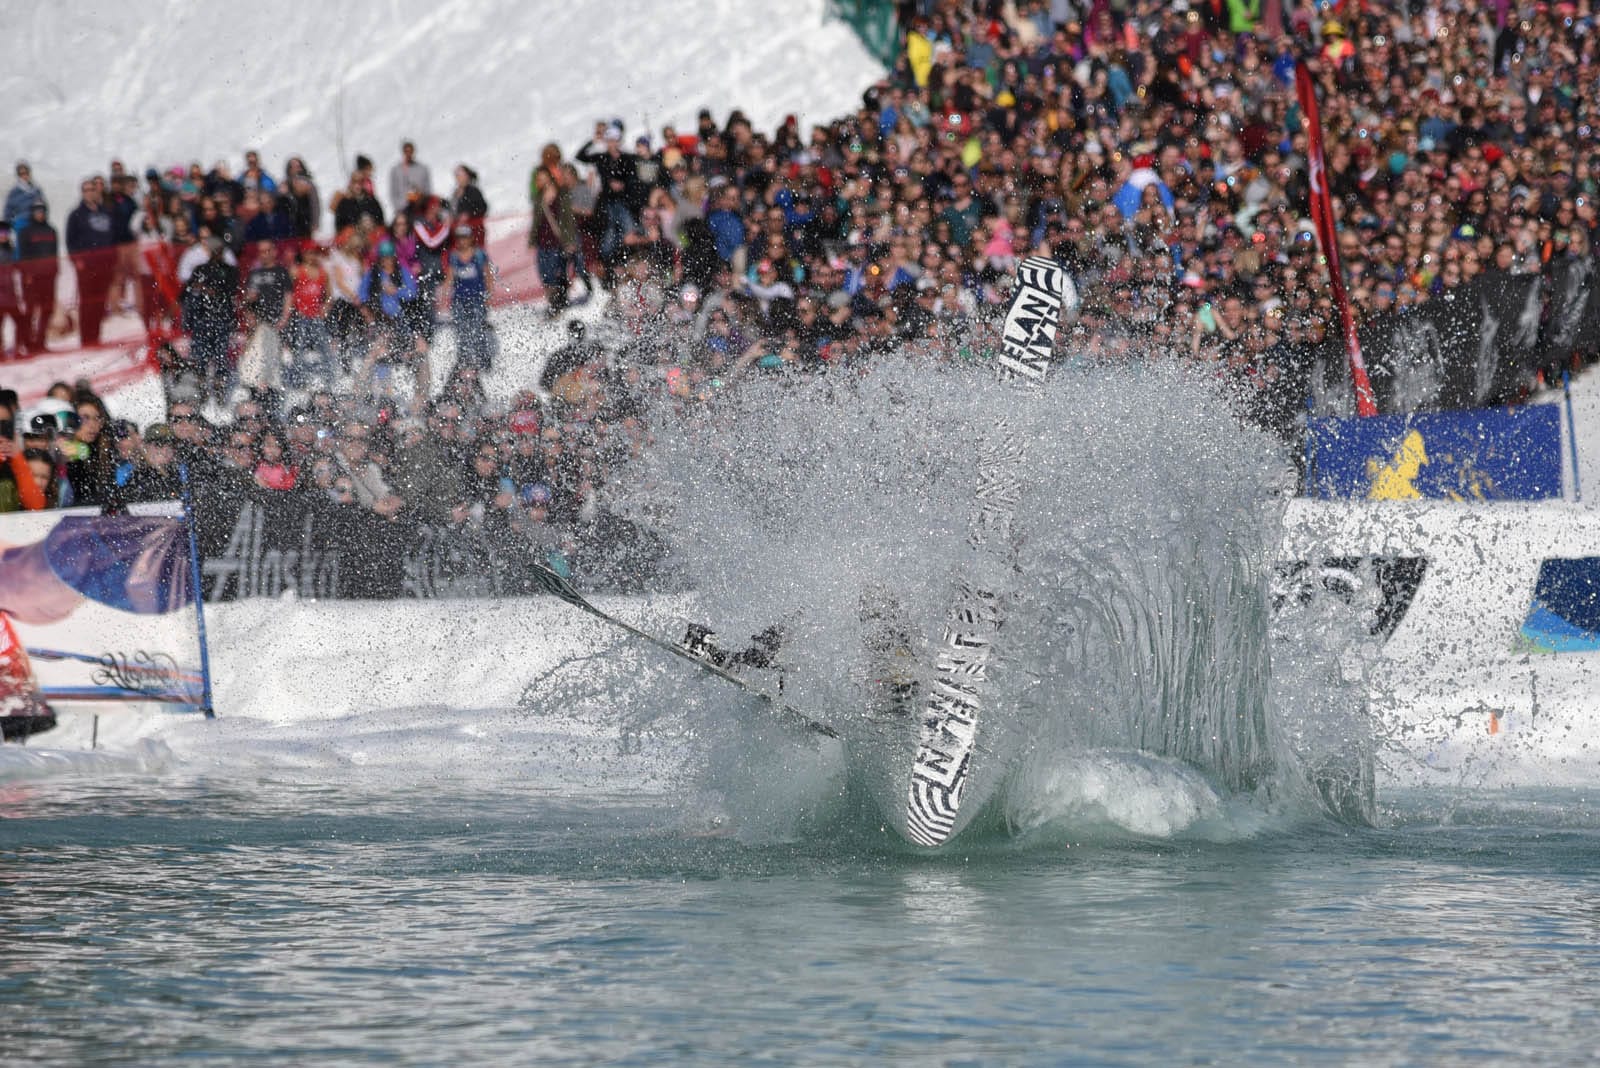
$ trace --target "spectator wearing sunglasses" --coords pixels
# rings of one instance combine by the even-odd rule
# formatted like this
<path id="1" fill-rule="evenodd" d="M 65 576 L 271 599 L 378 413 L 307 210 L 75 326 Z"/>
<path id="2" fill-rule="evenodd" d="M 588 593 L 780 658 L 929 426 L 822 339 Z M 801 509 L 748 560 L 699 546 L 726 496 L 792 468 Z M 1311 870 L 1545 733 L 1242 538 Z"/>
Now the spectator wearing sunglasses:
<path id="1" fill-rule="evenodd" d="M 158 423 L 147 428 L 143 435 L 143 444 L 133 471 L 125 488 L 124 499 L 128 501 L 155 501 L 181 499 L 181 483 L 178 477 L 174 434 L 168 424 Z"/>

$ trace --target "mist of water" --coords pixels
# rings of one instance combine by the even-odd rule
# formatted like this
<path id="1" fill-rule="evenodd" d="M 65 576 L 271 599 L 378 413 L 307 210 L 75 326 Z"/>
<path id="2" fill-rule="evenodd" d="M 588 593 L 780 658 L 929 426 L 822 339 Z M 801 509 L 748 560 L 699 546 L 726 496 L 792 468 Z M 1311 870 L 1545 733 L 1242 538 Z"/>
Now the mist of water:
<path id="1" fill-rule="evenodd" d="M 1040 391 L 995 384 L 974 367 L 889 357 L 865 373 L 752 381 L 691 416 L 657 414 L 658 438 L 631 505 L 667 536 L 705 614 L 729 646 L 776 621 L 788 631 L 785 697 L 838 729 L 844 737 L 844 779 L 875 800 L 873 818 L 893 822 L 903 804 L 917 717 L 884 714 L 881 655 L 869 652 L 886 603 L 903 631 L 910 664 L 928 665 L 957 579 L 1016 590 L 987 689 L 967 805 L 987 805 L 983 825 L 1028 834 L 1064 821 L 1080 830 L 1096 823 L 1152 835 L 1232 824 L 1241 800 L 1261 811 L 1304 811 L 1317 805 L 1316 779 L 1359 747 L 1366 728 L 1357 699 L 1333 666 L 1349 631 L 1342 624 L 1274 639 L 1270 582 L 1292 473 L 1280 447 L 1237 422 L 1210 380 L 1172 366 L 1062 371 Z M 965 543 L 980 446 L 1002 419 L 1029 447 L 1014 572 Z M 716 782 L 730 786 L 728 768 L 753 760 L 751 747 L 733 739 L 714 755 Z M 817 793 L 850 794 L 840 777 L 809 769 Z M 769 808 L 757 788 L 734 805 Z"/>

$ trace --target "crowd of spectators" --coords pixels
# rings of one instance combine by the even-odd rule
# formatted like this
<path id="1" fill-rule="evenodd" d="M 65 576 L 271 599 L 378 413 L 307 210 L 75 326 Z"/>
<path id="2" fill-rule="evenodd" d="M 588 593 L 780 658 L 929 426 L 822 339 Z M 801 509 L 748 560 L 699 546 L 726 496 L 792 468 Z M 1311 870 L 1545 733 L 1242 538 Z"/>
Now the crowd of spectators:
<path id="1" fill-rule="evenodd" d="M 524 392 L 508 406 L 486 402 L 476 369 L 460 367 L 422 416 L 402 406 L 320 388 L 306 393 L 303 402 L 277 413 L 254 395 L 244 394 L 222 423 L 210 420 L 199 397 L 181 389 L 170 399 L 165 421 L 144 426 L 112 417 L 87 380 L 56 383 L 42 402 L 20 413 L 15 392 L 0 389 L 0 512 L 85 505 L 117 511 L 137 502 L 179 500 L 187 490 L 197 514 L 203 547 L 220 553 L 245 505 L 258 505 L 268 521 L 296 527 L 309 517 L 319 532 L 318 545 L 351 549 L 346 588 L 384 591 L 395 575 L 358 573 L 362 555 L 393 560 L 422 527 L 514 560 L 520 552 L 564 571 L 582 551 L 575 538 L 579 530 L 611 529 L 596 512 L 600 469 L 614 467 L 643 447 L 644 433 L 635 413 L 614 403 L 586 411 L 586 420 L 551 421 L 535 391 Z"/>
<path id="2" fill-rule="evenodd" d="M 62 234 L 50 222 L 50 207 L 27 162 L 19 162 L 0 222 L 0 314 L 15 318 L 15 356 L 43 353 L 54 316 L 62 245 L 74 273 L 78 342 L 85 347 L 98 345 L 106 314 L 137 312 L 152 340 L 183 340 L 164 349 L 170 375 L 197 377 L 209 395 L 221 398 L 236 386 L 272 391 L 355 375 L 364 387 L 381 367 L 411 367 L 419 392 L 428 392 L 435 313 L 446 305 L 456 328 L 458 359 L 483 370 L 490 362 L 493 339 L 487 323 L 487 299 L 494 272 L 484 249 L 487 205 L 471 166 L 456 166 L 453 190 L 435 192 L 430 171 L 407 140 L 388 176 L 388 207 L 378 198 L 375 164 L 363 155 L 324 209 L 322 193 L 300 157 L 290 157 L 278 178 L 264 170 L 258 152 L 248 151 L 237 176 L 225 160 L 211 167 L 147 168 L 142 180 L 115 159 L 106 174 L 85 177 Z M 332 238 L 319 236 L 331 221 Z"/>
<path id="3" fill-rule="evenodd" d="M 804 133 L 792 117 L 767 137 L 736 112 L 720 127 L 704 112 L 695 131 L 639 137 L 629 151 L 619 124 L 601 124 L 577 157 L 599 171 L 589 223 L 601 272 L 618 290 L 619 316 L 656 356 L 664 389 L 705 396 L 740 372 L 847 364 L 888 345 L 961 352 L 971 330 L 1003 302 L 1014 265 L 1027 254 L 1053 257 L 1068 269 L 1082 304 L 1063 352 L 1092 359 L 1180 358 L 1214 368 L 1245 413 L 1288 436 L 1304 398 L 1304 355 L 1337 334 L 1338 317 L 1308 206 L 1307 131 L 1294 89 L 1296 59 L 1305 58 L 1319 89 L 1340 255 L 1358 321 L 1416 307 L 1482 275 L 1552 272 L 1574 262 L 1592 266 L 1600 175 L 1600 38 L 1589 3 L 1488 5 L 1420 0 L 1319 5 L 1240 1 L 934 0 L 901 4 L 905 48 L 889 79 L 869 89 L 855 114 Z M 564 286 L 566 191 L 553 179 L 534 190 L 552 220 L 535 226 L 548 286 Z"/>
<path id="4" fill-rule="evenodd" d="M 470 169 L 440 198 L 410 145 L 388 176 L 389 216 L 365 159 L 327 208 L 302 163 L 273 180 L 252 153 L 237 179 L 223 166 L 86 182 L 67 251 L 75 256 L 103 213 L 115 248 L 171 244 L 180 293 L 168 296 L 146 277 L 145 316 L 174 316 L 188 337 L 169 346 L 174 369 L 199 372 L 198 388 L 175 390 L 167 423 L 145 429 L 104 424 L 91 435 L 80 393 L 74 440 L 85 440 L 96 472 L 80 501 L 171 489 L 145 470 L 185 455 L 202 477 L 360 508 L 379 519 L 516 533 L 559 553 L 604 509 L 606 480 L 645 445 L 650 396 L 708 403 L 747 375 L 847 372 L 894 347 L 925 352 L 930 359 L 960 359 L 991 344 L 1016 262 L 1042 254 L 1063 263 L 1079 295 L 1063 355 L 1115 364 L 1129 359 L 1179 359 L 1209 367 L 1247 414 L 1284 433 L 1301 403 L 1290 370 L 1338 321 L 1307 205 L 1307 131 L 1293 91 L 1296 58 L 1306 57 L 1319 88 L 1339 246 L 1357 318 L 1431 301 L 1484 272 L 1547 272 L 1563 262 L 1591 260 L 1600 189 L 1600 39 L 1589 2 L 1497 5 L 1409 0 L 1341 4 L 1337 11 L 1302 0 L 921 0 L 900 5 L 903 49 L 890 76 L 867 90 L 855 113 L 805 131 L 792 115 L 769 134 L 739 113 L 630 137 L 619 120 L 596 123 L 594 136 L 570 157 L 547 145 L 529 181 L 529 242 L 553 316 L 563 313 L 576 290 L 608 290 L 607 325 L 558 351 L 510 406 L 486 401 L 480 383 L 493 341 L 458 359 L 442 394 L 428 388 L 426 363 L 458 240 L 485 276 L 456 335 L 487 338 L 483 309 L 474 303 L 491 281 L 481 258 L 484 205 Z M 5 215 L 17 231 L 24 325 L 35 323 L 27 264 L 55 258 L 22 166 Z M 244 399 L 215 426 L 200 413 L 230 372 Z M 384 390 L 383 363 L 407 363 L 421 383 L 410 401 Z M 282 336 L 288 370 L 274 352 L 252 351 L 250 323 Z M 137 276 L 148 258 L 118 256 L 109 270 Z M 98 288 L 76 257 L 80 290 L 89 299 Z M 330 211 L 332 242 L 316 243 Z"/>

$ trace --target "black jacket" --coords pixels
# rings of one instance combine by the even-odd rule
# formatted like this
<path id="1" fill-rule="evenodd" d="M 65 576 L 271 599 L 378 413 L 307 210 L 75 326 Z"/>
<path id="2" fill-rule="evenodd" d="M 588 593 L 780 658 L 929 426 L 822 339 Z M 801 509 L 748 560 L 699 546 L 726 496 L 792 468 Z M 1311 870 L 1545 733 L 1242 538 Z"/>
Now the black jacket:
<path id="1" fill-rule="evenodd" d="M 56 230 L 46 222 L 28 222 L 13 236 L 19 261 L 41 260 L 49 261 L 53 266 L 59 255 L 59 239 Z"/>
<path id="2" fill-rule="evenodd" d="M 172 500 L 181 499 L 182 488 L 175 463 L 163 470 L 143 465 L 137 467 L 121 495 L 122 499 L 129 502 Z"/>
<path id="3" fill-rule="evenodd" d="M 336 229 L 341 230 L 356 225 L 363 215 L 371 216 L 380 227 L 384 224 L 383 209 L 376 197 L 370 194 L 364 194 L 358 197 L 347 195 L 341 199 L 334 212 Z"/>
<path id="4" fill-rule="evenodd" d="M 68 252 L 73 255 L 112 247 L 114 243 L 115 220 L 107 207 L 91 208 L 83 201 L 68 216 L 66 231 L 66 241 Z"/>
<path id="5" fill-rule="evenodd" d="M 197 267 L 186 285 L 183 296 L 185 317 L 191 327 L 203 324 L 218 328 L 231 326 L 235 313 L 234 299 L 238 283 L 238 272 L 222 258 L 218 257 L 209 260 Z"/>
<path id="6" fill-rule="evenodd" d="M 600 180 L 600 187 L 597 199 L 597 211 L 602 213 L 607 205 L 614 201 L 629 205 L 634 201 L 636 192 L 638 159 L 633 153 L 619 152 L 614 158 L 603 146 L 597 146 L 591 141 L 578 152 L 576 158 L 595 167 Z"/>
<path id="7" fill-rule="evenodd" d="M 476 184 L 469 183 L 456 200 L 453 206 L 456 217 L 473 218 L 481 218 L 487 215 L 488 211 L 486 200 Z"/>

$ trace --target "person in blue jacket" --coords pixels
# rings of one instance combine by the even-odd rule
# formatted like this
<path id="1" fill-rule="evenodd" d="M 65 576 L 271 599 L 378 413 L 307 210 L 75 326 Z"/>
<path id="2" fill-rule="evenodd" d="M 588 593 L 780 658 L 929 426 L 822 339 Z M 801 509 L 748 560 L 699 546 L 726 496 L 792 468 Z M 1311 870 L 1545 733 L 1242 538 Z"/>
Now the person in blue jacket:
<path id="1" fill-rule="evenodd" d="M 482 249 L 477 247 L 471 226 L 458 225 L 453 233 L 454 243 L 445 263 L 445 274 L 450 295 L 452 320 L 455 330 L 457 350 L 456 367 L 486 371 L 490 369 L 493 355 L 493 336 L 488 323 L 488 309 L 490 290 L 494 277 L 494 266 Z"/>
<path id="2" fill-rule="evenodd" d="M 713 198 L 715 206 L 707 215 L 706 222 L 713 235 L 717 254 L 724 263 L 732 264 L 735 256 L 745 243 L 745 224 L 739 212 L 739 193 L 737 188 L 730 183 L 719 187 Z"/>
<path id="3" fill-rule="evenodd" d="M 34 203 L 45 203 L 44 194 L 32 180 L 30 165 L 25 161 L 19 161 L 16 165 L 16 184 L 8 191 L 0 219 L 10 225 L 14 232 L 19 230 L 28 223 L 31 208 Z"/>
<path id="4" fill-rule="evenodd" d="M 394 243 L 386 240 L 379 244 L 377 261 L 363 276 L 359 291 L 362 314 L 368 325 L 369 349 L 363 372 L 369 379 L 379 366 L 397 363 L 412 367 L 416 378 L 416 395 L 419 404 L 425 403 L 429 394 L 430 369 L 426 342 L 406 311 L 418 293 L 417 280 L 399 261 Z M 383 385 L 387 375 L 380 375 L 378 385 Z"/>

